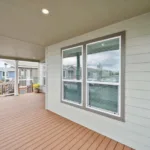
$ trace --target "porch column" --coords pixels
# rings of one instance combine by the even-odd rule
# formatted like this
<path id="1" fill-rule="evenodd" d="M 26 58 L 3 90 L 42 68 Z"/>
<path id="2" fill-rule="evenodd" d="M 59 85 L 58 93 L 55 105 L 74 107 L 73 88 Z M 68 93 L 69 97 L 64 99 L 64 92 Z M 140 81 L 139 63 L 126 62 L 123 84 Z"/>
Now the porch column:
<path id="1" fill-rule="evenodd" d="M 38 74 L 39 72 L 38 76 L 39 74 L 38 79 L 39 83 L 41 86 L 42 88 L 43 84 L 43 64 L 40 62 L 38 66 Z"/>
<path id="2" fill-rule="evenodd" d="M 76 56 L 78 57 L 76 57 L 77 59 L 77 66 L 76 79 L 79 80 L 80 80 L 80 54 L 78 52 Z"/>
<path id="3" fill-rule="evenodd" d="M 77 60 L 77 64 L 76 77 L 77 80 L 80 80 L 80 54 L 78 52 L 76 56 Z M 82 83 L 78 82 L 77 83 L 78 95 L 80 98 L 81 94 L 81 88 L 80 84 Z"/>
<path id="4" fill-rule="evenodd" d="M 18 85 L 19 81 L 18 74 L 18 60 L 16 60 L 15 63 L 15 76 L 14 89 L 15 93 L 14 93 L 17 97 L 18 95 Z"/>
<path id="5" fill-rule="evenodd" d="M 5 62 L 4 66 L 5 64 L 5 79 L 4 79 L 6 83 L 7 75 L 7 64 Z"/>

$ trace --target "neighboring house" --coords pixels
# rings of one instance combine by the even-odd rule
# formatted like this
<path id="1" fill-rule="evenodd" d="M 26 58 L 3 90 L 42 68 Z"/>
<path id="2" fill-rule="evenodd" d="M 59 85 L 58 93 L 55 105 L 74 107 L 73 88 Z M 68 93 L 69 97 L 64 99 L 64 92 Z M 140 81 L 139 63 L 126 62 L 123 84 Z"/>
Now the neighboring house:
<path id="1" fill-rule="evenodd" d="M 36 82 L 38 82 L 38 69 L 36 68 L 31 68 L 33 69 L 27 68 L 19 68 L 19 72 L 18 70 L 19 74 L 19 79 L 32 79 Z M 9 80 L 16 78 L 15 77 L 15 69 L 12 69 L 11 67 L 11 72 L 8 68 L 7 70 L 7 72 L 6 79 Z M 5 71 L 0 71 L 0 80 L 4 80 L 5 76 Z"/>
<path id="2" fill-rule="evenodd" d="M 38 71 L 38 63 L 30 62 L 25 62 L 21 61 L 18 67 L 18 74 L 19 80 L 30 79 L 32 79 L 34 83 L 37 83 L 38 81 L 39 76 Z M 12 67 L 6 67 L 8 68 L 2 67 L 0 69 L 0 80 L 4 80 L 5 78 L 5 71 L 6 73 L 6 80 L 13 80 L 15 77 L 15 67 L 12 66 L 16 66 L 14 65 L 12 61 L 4 60 L 3 61 L 7 62 L 5 63 L 11 65 Z"/>
<path id="3" fill-rule="evenodd" d="M 63 77 L 66 79 L 75 79 L 77 74 L 76 73 L 77 67 L 73 66 L 63 66 Z M 81 73 L 81 69 L 80 67 L 80 71 Z"/>
<path id="4" fill-rule="evenodd" d="M 38 68 L 27 68 L 23 67 L 25 68 L 21 67 L 17 67 L 20 69 L 18 70 L 19 76 L 19 80 L 26 79 L 33 79 L 33 82 L 36 83 L 38 82 Z"/>
<path id="5" fill-rule="evenodd" d="M 108 70 L 100 68 L 97 67 L 97 68 L 88 67 L 87 72 L 87 76 L 89 80 L 97 81 L 98 80 L 105 81 L 112 80 L 113 82 L 118 81 L 118 79 L 119 73 L 115 71 Z M 66 79 L 76 79 L 77 73 L 76 75 L 77 71 L 77 67 L 72 65 L 71 66 L 67 65 L 69 66 L 63 66 L 63 78 Z M 79 71 L 79 77 L 81 74 L 82 68 L 80 66 Z M 111 75 L 111 79 L 110 77 Z"/>
<path id="6" fill-rule="evenodd" d="M 33 83 L 37 83 L 39 79 L 39 69 L 38 71 L 39 67 L 39 63 L 35 62 L 21 61 L 18 62 L 18 67 L 19 71 L 18 69 L 19 77 L 20 80 L 25 79 L 32 79 L 33 81 Z"/>
<path id="7" fill-rule="evenodd" d="M 15 73 L 14 68 L 7 68 L 6 76 L 6 80 L 11 80 L 15 78 Z M 0 79 L 1 81 L 5 79 L 5 69 L 4 68 L 0 68 Z"/>
<path id="8" fill-rule="evenodd" d="M 3 78 L 3 71 L 0 71 L 0 80 L 4 79 Z"/>

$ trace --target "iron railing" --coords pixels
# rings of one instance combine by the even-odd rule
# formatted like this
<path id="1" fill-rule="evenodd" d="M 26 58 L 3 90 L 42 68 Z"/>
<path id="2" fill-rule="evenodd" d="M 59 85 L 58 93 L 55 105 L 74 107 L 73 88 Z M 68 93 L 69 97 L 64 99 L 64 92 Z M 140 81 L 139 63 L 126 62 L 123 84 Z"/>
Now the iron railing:
<path id="1" fill-rule="evenodd" d="M 14 92 L 14 81 L 7 81 L 9 82 L 4 82 L 0 83 L 0 95 L 7 95 L 15 93 Z"/>

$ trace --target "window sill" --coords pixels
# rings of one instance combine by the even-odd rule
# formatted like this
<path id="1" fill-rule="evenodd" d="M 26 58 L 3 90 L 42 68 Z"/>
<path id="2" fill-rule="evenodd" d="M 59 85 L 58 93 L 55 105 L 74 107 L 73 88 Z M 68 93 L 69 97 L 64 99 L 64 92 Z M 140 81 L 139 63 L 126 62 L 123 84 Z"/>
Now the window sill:
<path id="1" fill-rule="evenodd" d="M 118 114 L 114 114 L 111 112 L 112 113 L 109 112 L 108 114 L 108 111 L 102 112 L 101 110 L 97 109 L 96 109 L 92 107 L 86 106 L 88 107 L 83 106 L 83 104 L 73 103 L 75 102 L 70 102 L 67 100 L 61 100 L 61 103 L 69 105 L 74 107 L 79 108 L 86 111 L 96 114 L 106 117 L 110 118 L 111 119 L 123 122 L 125 122 L 125 121 L 124 117 L 120 116 Z"/>
<path id="2" fill-rule="evenodd" d="M 67 100 L 61 100 L 62 103 L 69 105 L 74 106 L 78 108 L 82 108 L 81 109 L 83 108 L 83 104 L 81 103 L 82 104 L 77 103 Z"/>

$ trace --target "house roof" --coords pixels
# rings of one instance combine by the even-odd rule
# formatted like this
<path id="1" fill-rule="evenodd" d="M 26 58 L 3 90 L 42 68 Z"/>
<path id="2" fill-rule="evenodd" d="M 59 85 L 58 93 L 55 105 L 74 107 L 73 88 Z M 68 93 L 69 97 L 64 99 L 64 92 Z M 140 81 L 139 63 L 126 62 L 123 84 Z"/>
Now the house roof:
<path id="1" fill-rule="evenodd" d="M 63 67 L 63 70 L 76 69 L 77 67 L 76 66 L 68 65 L 66 66 L 65 64 Z M 101 71 L 102 69 L 101 68 L 93 67 L 88 67 L 88 70 L 91 71 Z M 103 71 L 110 71 L 112 70 L 103 69 Z M 81 67 L 80 68 L 81 70 Z"/>
<path id="2" fill-rule="evenodd" d="M 7 68 L 7 71 L 15 71 L 15 69 L 13 68 Z M 0 73 L 1 71 L 4 72 L 5 70 L 5 68 L 1 67 L 0 68 Z"/>
<path id="3" fill-rule="evenodd" d="M 19 61 L 18 63 L 18 67 L 23 68 L 38 68 L 39 63 L 37 62 L 33 62 L 23 61 Z M 3 62 L 12 67 L 15 67 L 15 61 L 12 60 L 2 59 Z"/>

